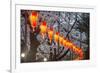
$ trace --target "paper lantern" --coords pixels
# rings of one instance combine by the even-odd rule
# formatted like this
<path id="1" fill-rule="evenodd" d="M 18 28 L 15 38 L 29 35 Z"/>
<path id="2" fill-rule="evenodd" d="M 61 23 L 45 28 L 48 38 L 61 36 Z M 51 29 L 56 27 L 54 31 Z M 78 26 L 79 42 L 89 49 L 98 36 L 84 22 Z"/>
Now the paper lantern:
<path id="1" fill-rule="evenodd" d="M 63 37 L 61 36 L 59 36 L 59 44 L 62 45 L 63 45 Z"/>
<path id="2" fill-rule="evenodd" d="M 54 40 L 57 44 L 58 43 L 59 37 L 59 33 L 57 31 L 54 35 Z"/>
<path id="3" fill-rule="evenodd" d="M 73 48 L 72 44 L 73 45 L 71 42 L 67 41 L 66 43 L 66 47 L 72 50 L 72 46 Z"/>
<path id="4" fill-rule="evenodd" d="M 40 26 L 40 32 L 42 35 L 44 39 L 44 36 L 47 31 L 47 25 L 45 21 L 43 21 Z"/>
<path id="5" fill-rule="evenodd" d="M 38 14 L 37 12 L 32 12 L 29 17 L 30 22 L 31 26 L 33 29 L 37 26 Z"/>
<path id="6" fill-rule="evenodd" d="M 53 29 L 51 27 L 48 31 L 48 36 L 50 40 L 50 44 L 51 43 L 53 36 Z"/>
<path id="7" fill-rule="evenodd" d="M 66 42 L 67 42 L 65 38 L 63 40 L 63 46 L 66 47 Z"/>

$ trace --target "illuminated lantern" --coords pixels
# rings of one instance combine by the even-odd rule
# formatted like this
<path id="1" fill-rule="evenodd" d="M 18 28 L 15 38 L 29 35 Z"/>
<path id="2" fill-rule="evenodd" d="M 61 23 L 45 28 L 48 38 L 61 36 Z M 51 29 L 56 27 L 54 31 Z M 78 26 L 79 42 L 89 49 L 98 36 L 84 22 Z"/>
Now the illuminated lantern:
<path id="1" fill-rule="evenodd" d="M 80 48 L 79 53 L 80 57 L 83 58 L 83 53 L 81 49 Z"/>
<path id="2" fill-rule="evenodd" d="M 73 47 L 72 51 L 75 52 L 76 50 L 76 46 L 73 46 Z"/>
<path id="3" fill-rule="evenodd" d="M 74 45 L 73 46 L 74 51 L 73 49 L 73 51 L 77 54 L 79 55 L 79 53 L 80 49 Z"/>
<path id="4" fill-rule="evenodd" d="M 67 41 L 63 40 L 63 46 L 67 47 L 68 48 L 72 51 L 78 55 L 78 57 L 74 60 L 82 60 L 83 58 L 83 53 L 82 49 L 78 47 L 69 41 L 67 40 L 65 40 Z M 65 43 L 67 44 L 64 44 Z"/>
<path id="5" fill-rule="evenodd" d="M 72 51 L 78 55 L 78 56 L 79 57 L 74 60 L 79 60 L 83 59 L 83 54 L 82 49 L 78 47 L 75 45 L 73 45 L 73 50 Z"/>
<path id="6" fill-rule="evenodd" d="M 68 41 L 67 43 L 66 41 L 66 47 L 72 50 L 73 44 L 72 43 Z"/>
<path id="7" fill-rule="evenodd" d="M 63 39 L 63 46 L 66 47 L 66 41 L 67 43 L 66 39 Z"/>
<path id="8" fill-rule="evenodd" d="M 60 45 L 63 45 L 63 37 L 61 36 L 59 36 L 59 41 Z"/>
<path id="9" fill-rule="evenodd" d="M 53 36 L 53 29 L 51 27 L 48 31 L 48 36 L 50 40 L 50 44 L 51 43 Z"/>
<path id="10" fill-rule="evenodd" d="M 75 50 L 76 54 L 80 55 L 79 54 L 79 49 L 77 47 Z"/>
<path id="11" fill-rule="evenodd" d="M 72 51 L 76 53 L 77 54 L 78 53 L 78 49 L 74 44 L 73 47 Z"/>
<path id="12" fill-rule="evenodd" d="M 80 54 L 79 52 L 79 57 L 75 59 L 79 60 L 82 60 L 83 58 L 83 52 L 81 52 Z"/>
<path id="13" fill-rule="evenodd" d="M 37 26 L 38 14 L 37 12 L 32 12 L 29 17 L 30 23 L 33 29 Z"/>
<path id="14" fill-rule="evenodd" d="M 59 33 L 57 31 L 55 35 L 54 33 L 54 40 L 57 44 L 58 43 L 59 37 Z"/>
<path id="15" fill-rule="evenodd" d="M 44 36 L 47 31 L 47 25 L 45 21 L 43 21 L 40 26 L 40 32 L 42 35 L 44 39 Z"/>

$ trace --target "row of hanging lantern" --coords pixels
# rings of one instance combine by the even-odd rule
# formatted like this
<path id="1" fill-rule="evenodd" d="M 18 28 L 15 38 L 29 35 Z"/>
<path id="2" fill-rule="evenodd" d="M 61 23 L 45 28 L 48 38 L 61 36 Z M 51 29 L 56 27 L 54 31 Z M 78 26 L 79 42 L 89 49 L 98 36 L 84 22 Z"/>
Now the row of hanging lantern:
<path id="1" fill-rule="evenodd" d="M 54 40 L 57 44 L 58 43 L 66 48 L 68 48 L 72 51 L 76 53 L 76 54 L 80 56 L 77 58 L 78 60 L 83 59 L 83 53 L 82 49 L 78 47 L 67 39 L 60 35 L 59 32 L 56 32 L 52 29 L 54 28 L 48 28 L 47 25 L 46 21 L 45 21 L 41 22 L 41 23 L 39 27 L 40 29 L 40 33 L 43 38 L 43 40 L 47 32 L 48 36 L 48 37 L 50 41 L 50 44 L 54 38 Z M 36 12 L 32 12 L 29 17 L 31 25 L 33 29 L 36 28 L 37 24 L 38 17 L 38 13 Z"/>

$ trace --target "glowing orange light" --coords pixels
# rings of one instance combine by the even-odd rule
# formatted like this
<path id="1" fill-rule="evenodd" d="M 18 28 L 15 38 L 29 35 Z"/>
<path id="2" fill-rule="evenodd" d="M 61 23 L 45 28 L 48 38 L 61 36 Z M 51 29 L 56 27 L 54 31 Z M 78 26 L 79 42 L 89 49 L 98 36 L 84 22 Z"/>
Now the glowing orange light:
<path id="1" fill-rule="evenodd" d="M 58 43 L 59 37 L 59 33 L 57 31 L 55 35 L 54 33 L 54 40 L 57 44 Z"/>
<path id="2" fill-rule="evenodd" d="M 51 27 L 48 31 L 48 36 L 50 40 L 50 44 L 51 43 L 53 36 L 53 29 Z"/>
<path id="3" fill-rule="evenodd" d="M 40 32 L 42 33 L 46 33 L 47 29 L 47 25 L 45 21 L 43 21 L 40 26 Z"/>
<path id="4" fill-rule="evenodd" d="M 66 47 L 66 42 L 67 42 L 65 38 L 63 40 L 63 46 Z"/>
<path id="5" fill-rule="evenodd" d="M 59 41 L 60 45 L 63 45 L 63 37 L 61 36 L 59 36 Z"/>
<path id="6" fill-rule="evenodd" d="M 72 52 L 73 50 L 76 54 L 78 51 L 77 47 L 73 45 L 72 48 Z"/>
<path id="7" fill-rule="evenodd" d="M 79 52 L 78 52 L 80 57 L 83 58 L 83 53 L 81 49 L 80 48 Z"/>
<path id="8" fill-rule="evenodd" d="M 83 59 L 83 54 L 82 49 L 77 47 L 77 46 L 73 44 L 72 51 L 76 53 L 78 55 L 80 56 L 74 60 L 79 60 Z"/>
<path id="9" fill-rule="evenodd" d="M 32 12 L 29 17 L 30 23 L 33 29 L 37 26 L 38 14 L 37 12 Z"/>
<path id="10" fill-rule="evenodd" d="M 44 36 L 47 31 L 47 25 L 45 21 L 43 21 L 40 26 L 40 33 L 42 34 L 43 38 Z"/>
<path id="11" fill-rule="evenodd" d="M 70 49 L 72 48 L 72 43 L 68 41 L 67 43 L 66 41 L 66 47 Z"/>

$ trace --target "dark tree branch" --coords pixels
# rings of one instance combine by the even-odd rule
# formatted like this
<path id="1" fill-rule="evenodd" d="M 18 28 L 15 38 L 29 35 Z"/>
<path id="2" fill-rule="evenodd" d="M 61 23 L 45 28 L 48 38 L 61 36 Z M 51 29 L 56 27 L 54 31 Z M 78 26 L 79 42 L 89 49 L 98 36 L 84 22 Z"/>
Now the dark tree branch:
<path id="1" fill-rule="evenodd" d="M 59 60 L 61 59 L 68 53 L 69 49 L 66 51 L 65 51 L 63 55 L 56 59 Z"/>

